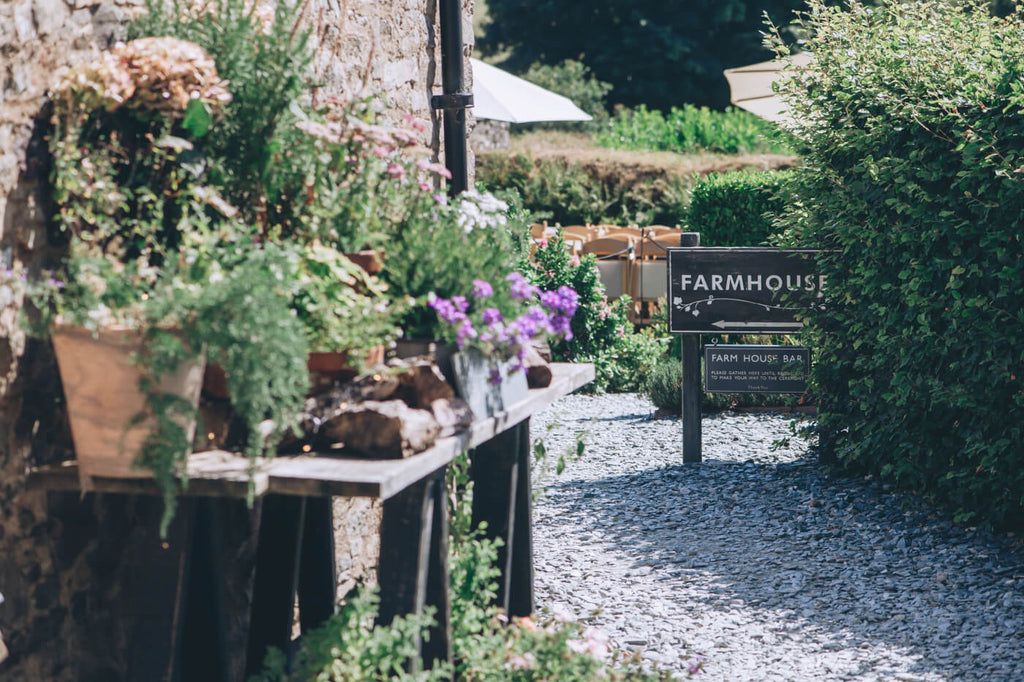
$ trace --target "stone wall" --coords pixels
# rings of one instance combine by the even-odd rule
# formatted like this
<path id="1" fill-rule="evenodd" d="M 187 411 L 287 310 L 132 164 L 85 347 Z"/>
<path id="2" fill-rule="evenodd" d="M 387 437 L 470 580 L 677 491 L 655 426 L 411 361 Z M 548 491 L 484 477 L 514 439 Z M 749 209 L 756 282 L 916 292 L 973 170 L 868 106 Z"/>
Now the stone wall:
<path id="1" fill-rule="evenodd" d="M 0 677 L 6 682 L 49 682 L 124 679 L 131 664 L 124 656 L 125 645 L 132 635 L 114 604 L 123 604 L 140 570 L 130 551 L 154 540 L 140 529 L 156 513 L 152 499 L 39 492 L 26 487 L 28 466 L 70 458 L 70 440 L 51 344 L 26 338 L 18 323 L 21 299 L 0 286 L 0 594 L 0 630 L 10 657 L 0 663 Z M 141 0 L 0 0 L 0 276 L 13 265 L 35 270 L 55 253 L 45 221 L 50 209 L 46 189 L 45 94 L 66 67 L 88 60 L 123 35 L 125 22 L 140 8 Z M 305 11 L 317 50 L 313 75 L 324 84 L 314 93 L 317 98 L 382 93 L 378 105 L 393 124 L 408 114 L 429 124 L 426 142 L 438 153 L 441 147 L 439 118 L 429 108 L 430 93 L 440 92 L 436 0 L 311 0 Z M 373 534 L 379 509 L 364 501 L 336 503 L 341 578 L 348 584 L 365 576 L 375 560 L 377 541 Z M 472 0 L 464 1 L 464 37 L 471 42 Z M 258 509 L 250 514 L 237 512 L 236 529 L 254 523 Z M 251 548 L 240 547 L 233 563 L 251 561 Z"/>

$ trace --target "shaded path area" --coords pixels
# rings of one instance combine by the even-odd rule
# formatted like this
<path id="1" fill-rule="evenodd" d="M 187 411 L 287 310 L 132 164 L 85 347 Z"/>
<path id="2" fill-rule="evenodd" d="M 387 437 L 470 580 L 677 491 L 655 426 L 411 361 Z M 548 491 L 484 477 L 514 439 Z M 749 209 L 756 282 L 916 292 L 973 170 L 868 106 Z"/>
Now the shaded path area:
<path id="1" fill-rule="evenodd" d="M 605 630 L 616 645 L 682 671 L 695 656 L 703 657 L 706 680 L 1024 680 L 1024 551 L 1019 540 L 956 528 L 908 496 L 892 494 L 869 481 L 825 479 L 798 441 L 773 452 L 771 444 L 789 435 L 791 418 L 777 415 L 724 415 L 704 418 L 705 464 L 681 466 L 679 419 L 652 420 L 653 408 L 642 397 L 632 396 L 568 396 L 534 421 L 534 438 L 543 438 L 551 459 L 573 446 L 581 433 L 587 445 L 582 459 L 570 461 L 561 476 L 539 474 L 535 535 L 539 608 L 563 608 Z"/>

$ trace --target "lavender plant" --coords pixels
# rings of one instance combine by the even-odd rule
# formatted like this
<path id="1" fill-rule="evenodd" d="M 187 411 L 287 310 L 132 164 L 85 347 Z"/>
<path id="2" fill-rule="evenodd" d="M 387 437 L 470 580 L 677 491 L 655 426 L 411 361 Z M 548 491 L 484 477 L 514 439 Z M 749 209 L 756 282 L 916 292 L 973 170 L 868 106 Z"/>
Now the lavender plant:
<path id="1" fill-rule="evenodd" d="M 543 291 L 528 282 L 522 274 L 514 271 L 505 278 L 508 288 L 508 298 L 522 306 L 524 311 L 514 317 L 507 317 L 497 305 L 497 296 L 493 287 L 485 280 L 473 280 L 471 297 L 455 296 L 450 299 L 443 299 L 433 295 L 428 304 L 449 327 L 443 330 L 444 336 L 454 341 L 460 349 L 476 348 L 485 354 L 512 361 L 510 371 L 524 370 L 526 356 L 532 339 L 542 333 L 558 338 L 572 339 L 571 320 L 577 309 L 578 295 L 570 286 L 563 286 L 551 291 Z M 497 384 L 500 380 L 499 370 L 493 369 L 490 380 Z"/>

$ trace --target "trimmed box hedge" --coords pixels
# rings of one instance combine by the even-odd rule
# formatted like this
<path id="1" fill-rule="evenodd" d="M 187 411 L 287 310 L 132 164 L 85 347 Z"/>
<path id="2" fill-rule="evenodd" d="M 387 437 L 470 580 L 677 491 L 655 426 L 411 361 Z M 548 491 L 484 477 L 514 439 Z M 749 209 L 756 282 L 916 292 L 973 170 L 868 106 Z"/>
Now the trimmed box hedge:
<path id="1" fill-rule="evenodd" d="M 847 12 L 814 0 L 802 17 L 816 65 L 783 84 L 805 151 L 806 167 L 799 172 L 795 199 L 789 210 L 789 243 L 825 248 L 819 266 L 829 280 L 824 309 L 810 313 L 809 339 L 819 349 L 812 379 L 819 393 L 820 429 L 842 466 L 857 472 L 870 472 L 950 504 L 958 521 L 1006 527 L 1024 526 L 1024 100 L 1024 27 L 1018 18 L 991 18 L 986 3 L 952 3 L 934 0 L 876 8 L 854 3 Z"/>

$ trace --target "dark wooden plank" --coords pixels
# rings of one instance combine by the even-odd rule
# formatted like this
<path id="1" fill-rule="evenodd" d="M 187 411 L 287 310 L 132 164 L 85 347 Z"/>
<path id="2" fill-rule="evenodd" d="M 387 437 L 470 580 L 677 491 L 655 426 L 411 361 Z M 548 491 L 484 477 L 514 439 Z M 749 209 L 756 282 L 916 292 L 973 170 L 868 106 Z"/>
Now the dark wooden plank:
<path id="1" fill-rule="evenodd" d="M 513 428 L 497 435 L 471 452 L 470 476 L 473 481 L 472 525 L 475 529 L 486 523 L 484 534 L 488 539 L 501 539 L 501 545 L 498 549 L 497 565 L 500 572 L 496 601 L 498 606 L 508 611 L 509 583 L 511 572 L 511 555 L 509 551 L 515 540 L 515 505 L 518 482 L 518 452 L 520 445 L 521 429 Z"/>
<path id="2" fill-rule="evenodd" d="M 381 589 L 378 622 L 383 625 L 389 625 L 396 617 L 422 613 L 426 600 L 428 577 L 428 562 L 430 554 L 434 507 L 431 491 L 435 481 L 428 479 L 415 484 L 384 502 L 382 514 L 378 576 Z"/>
<path id="3" fill-rule="evenodd" d="M 291 638 L 298 573 L 298 568 L 304 521 L 305 498 L 279 495 L 267 495 L 262 501 L 259 528 L 259 540 L 253 591 L 246 669 L 246 676 L 254 674 L 261 669 L 268 647 L 274 646 L 288 653 Z"/>
<path id="4" fill-rule="evenodd" d="M 448 559 L 449 547 L 449 521 L 446 482 L 443 470 L 440 475 L 434 477 L 431 495 L 434 510 L 431 528 L 431 547 L 428 560 L 428 576 L 426 598 L 426 605 L 434 607 L 436 624 L 429 630 L 427 640 L 423 645 L 423 659 L 429 667 L 435 660 L 451 663 L 454 659 L 452 645 L 450 580 Z"/>
<path id="5" fill-rule="evenodd" d="M 181 649 L 184 606 L 187 597 L 192 535 L 194 524 L 194 500 L 180 500 L 176 516 L 164 541 L 159 536 L 159 523 L 162 513 L 162 499 L 138 498 L 136 508 L 140 515 L 138 523 L 144 534 L 140 556 L 135 557 L 139 567 L 126 586 L 125 600 L 121 607 L 130 626 L 125 631 L 129 633 L 126 679 L 132 682 L 176 682 L 180 677 L 179 659 Z"/>
<path id="6" fill-rule="evenodd" d="M 533 550 L 532 537 L 532 506 L 531 447 L 529 427 L 529 419 L 516 427 L 519 432 L 517 440 L 517 479 L 515 484 L 513 527 L 511 539 L 508 609 L 509 616 L 529 616 L 535 611 Z"/>
<path id="7" fill-rule="evenodd" d="M 699 336 L 687 335 L 681 338 L 682 384 L 682 451 L 684 463 L 700 463 L 702 459 L 702 441 L 701 402 L 702 398 L 700 345 Z"/>
<path id="8" fill-rule="evenodd" d="M 337 579 L 333 519 L 333 501 L 331 497 L 311 497 L 306 499 L 306 506 L 298 580 L 298 595 L 301 630 L 305 633 L 320 626 L 337 612 Z"/>
<path id="9" fill-rule="evenodd" d="M 180 679 L 190 682 L 231 682 L 227 649 L 227 619 L 224 607 L 224 591 L 225 575 L 221 560 L 222 534 L 212 509 L 205 499 L 194 500 L 195 507 L 192 560 L 190 564 L 183 632 Z"/>
<path id="10" fill-rule="evenodd" d="M 235 453 L 216 450 L 193 453 L 188 460 L 189 485 L 180 492 L 192 496 L 231 497 L 248 497 L 250 480 L 248 459 Z M 30 472 L 28 483 L 30 488 L 53 490 L 79 490 L 81 486 L 77 465 L 73 460 L 59 464 L 37 467 Z M 152 478 L 142 476 L 130 478 L 91 478 L 92 488 L 95 492 L 152 495 L 162 495 Z M 251 477 L 255 495 L 259 496 L 267 492 L 268 476 L 260 470 Z"/>

